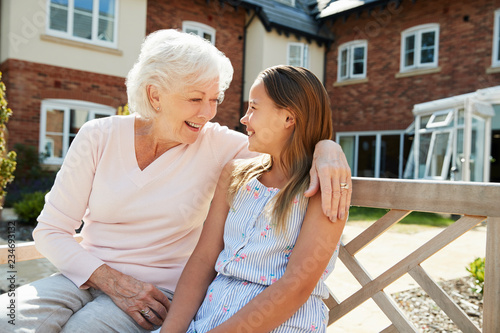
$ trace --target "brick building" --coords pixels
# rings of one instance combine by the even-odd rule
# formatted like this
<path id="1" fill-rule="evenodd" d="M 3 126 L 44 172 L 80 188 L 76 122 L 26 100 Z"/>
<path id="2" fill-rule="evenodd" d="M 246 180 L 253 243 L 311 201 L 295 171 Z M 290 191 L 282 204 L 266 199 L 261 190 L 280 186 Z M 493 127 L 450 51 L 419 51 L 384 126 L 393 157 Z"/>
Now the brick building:
<path id="1" fill-rule="evenodd" d="M 118 107 L 127 103 L 124 81 L 139 52 L 140 45 L 147 33 L 164 28 L 175 28 L 200 34 L 209 39 L 231 59 L 235 72 L 233 81 L 215 120 L 236 130 L 248 98 L 248 91 L 258 71 L 275 64 L 291 64 L 307 67 L 322 79 L 331 97 L 336 139 L 342 145 L 355 176 L 500 181 L 500 103 L 496 89 L 500 84 L 500 0 L 441 0 L 437 1 L 419 0 L 246 0 L 211 1 L 207 0 L 102 0 L 77 2 L 66 0 L 1 0 L 0 66 L 7 89 L 9 106 L 15 111 L 8 125 L 10 149 L 17 143 L 38 147 L 39 152 L 48 155 L 44 162 L 57 167 L 62 161 L 73 137 L 84 122 L 94 118 L 115 114 Z"/>
<path id="2" fill-rule="evenodd" d="M 346 152 L 354 175 L 374 177 L 448 179 L 484 181 L 500 181 L 500 95 L 486 88 L 500 86 L 499 32 L 500 0 L 443 0 L 437 1 L 411 0 L 369 1 L 332 1 L 318 13 L 318 22 L 329 27 L 335 37 L 327 56 L 326 86 L 332 100 L 336 137 Z M 481 122 L 478 126 L 464 129 L 464 112 L 472 123 Z M 487 115 L 476 112 L 478 103 L 488 104 Z M 488 125 L 492 132 L 480 139 L 480 134 Z M 470 164 L 467 176 L 464 163 Z M 472 142 L 466 143 L 467 132 Z M 467 107 L 467 100 L 476 101 Z M 436 120 L 445 117 L 441 125 Z"/>
<path id="3" fill-rule="evenodd" d="M 324 71 L 324 52 L 327 39 L 315 29 L 316 20 L 309 15 L 304 1 L 232 1 L 187 0 L 183 1 L 157 0 L 90 0 L 77 2 L 65 0 L 1 0 L 0 66 L 7 89 L 9 106 L 14 112 L 8 125 L 10 149 L 19 144 L 37 147 L 39 152 L 45 155 L 44 164 L 56 166 L 60 165 L 73 138 L 86 120 L 115 114 L 117 108 L 126 104 L 125 76 L 138 56 L 141 43 L 147 34 L 159 29 L 173 28 L 198 34 L 210 40 L 229 57 L 235 70 L 232 83 L 214 120 L 233 129 L 239 129 L 239 120 L 245 109 L 245 95 L 259 71 L 271 65 L 286 63 L 309 67 L 322 78 Z"/>

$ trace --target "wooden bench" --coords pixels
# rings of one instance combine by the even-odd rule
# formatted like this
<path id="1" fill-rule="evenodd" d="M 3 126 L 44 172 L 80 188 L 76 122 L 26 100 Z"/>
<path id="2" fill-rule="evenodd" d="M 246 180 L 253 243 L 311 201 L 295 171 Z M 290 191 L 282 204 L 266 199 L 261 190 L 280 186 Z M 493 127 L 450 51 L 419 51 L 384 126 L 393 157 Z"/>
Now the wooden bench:
<path id="1" fill-rule="evenodd" d="M 419 332 L 384 289 L 402 276 L 408 273 L 463 332 L 481 332 L 458 305 L 451 299 L 420 265 L 424 261 L 474 227 L 486 221 L 487 229 L 487 242 L 476 246 L 486 246 L 485 281 L 483 307 L 483 323 L 482 332 L 493 333 L 500 333 L 500 255 L 500 184 L 486 183 L 470 183 L 354 178 L 352 205 L 390 209 L 387 214 L 372 224 L 359 235 L 346 244 L 341 245 L 339 258 L 361 285 L 361 289 L 341 301 L 332 293 L 325 302 L 330 309 L 329 326 L 333 323 L 371 298 L 389 319 L 392 324 L 380 332 Z M 462 216 L 459 220 L 443 230 L 435 237 L 423 244 L 410 254 L 373 279 L 356 257 L 356 254 L 413 211 L 448 213 Z M 16 261 L 22 261 L 43 258 L 31 243 L 16 244 L 15 253 Z M 2 245 L 0 249 L 0 264 L 7 263 L 9 245 Z"/>

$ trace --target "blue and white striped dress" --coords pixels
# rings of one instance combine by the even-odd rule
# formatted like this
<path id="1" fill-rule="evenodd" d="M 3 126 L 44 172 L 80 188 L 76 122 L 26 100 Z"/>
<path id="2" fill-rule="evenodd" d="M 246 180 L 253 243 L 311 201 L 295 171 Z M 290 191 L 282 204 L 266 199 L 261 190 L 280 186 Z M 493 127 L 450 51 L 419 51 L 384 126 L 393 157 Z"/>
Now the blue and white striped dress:
<path id="1" fill-rule="evenodd" d="M 227 320 L 267 287 L 282 277 L 300 231 L 308 203 L 308 199 L 300 195 L 295 199 L 285 232 L 277 234 L 268 213 L 263 210 L 266 205 L 280 190 L 266 187 L 254 178 L 236 194 L 225 224 L 224 237 L 224 248 L 217 259 L 215 269 L 219 274 L 209 286 L 204 300 L 187 332 L 198 333 L 206 332 Z M 338 253 L 338 246 L 320 280 L 306 303 L 288 320 L 271 332 L 325 332 L 328 319 L 328 310 L 321 298 L 328 298 L 328 290 L 324 281 L 333 269 Z M 261 312 L 272 311 L 280 303 L 262 304 Z M 262 316 L 255 313 L 256 322 Z M 252 323 L 248 323 L 249 329 Z"/>

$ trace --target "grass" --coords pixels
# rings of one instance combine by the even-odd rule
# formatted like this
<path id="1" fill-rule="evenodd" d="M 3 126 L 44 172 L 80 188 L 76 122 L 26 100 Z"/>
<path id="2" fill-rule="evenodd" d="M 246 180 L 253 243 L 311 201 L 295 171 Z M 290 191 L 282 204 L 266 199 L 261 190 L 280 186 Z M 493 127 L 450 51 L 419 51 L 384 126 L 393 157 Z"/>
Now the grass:
<path id="1" fill-rule="evenodd" d="M 447 227 L 456 221 L 450 216 L 432 213 L 420 212 L 412 212 L 397 224 L 414 225 L 436 227 Z M 385 209 L 351 206 L 349 213 L 349 222 L 359 222 L 374 221 L 386 214 L 389 210 Z"/>

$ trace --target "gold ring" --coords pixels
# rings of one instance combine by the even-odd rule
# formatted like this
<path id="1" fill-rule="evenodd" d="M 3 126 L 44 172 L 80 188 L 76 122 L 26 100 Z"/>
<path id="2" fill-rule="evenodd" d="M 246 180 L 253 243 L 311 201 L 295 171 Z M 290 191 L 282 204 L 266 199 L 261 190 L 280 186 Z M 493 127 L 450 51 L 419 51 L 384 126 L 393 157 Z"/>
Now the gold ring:
<path id="1" fill-rule="evenodd" d="M 340 183 L 340 188 L 343 189 L 349 189 L 349 185 L 346 183 Z"/>

